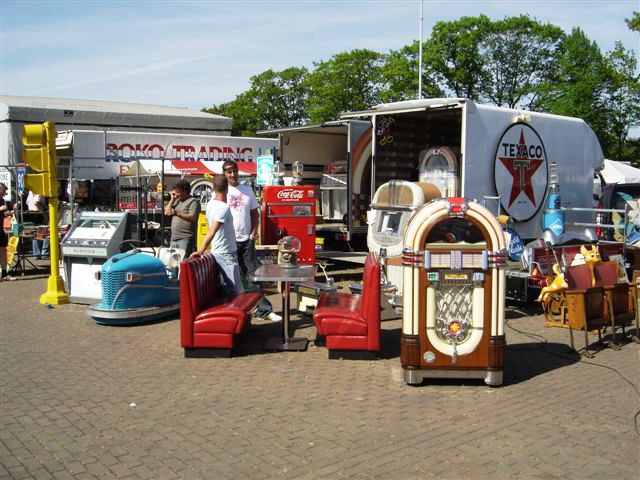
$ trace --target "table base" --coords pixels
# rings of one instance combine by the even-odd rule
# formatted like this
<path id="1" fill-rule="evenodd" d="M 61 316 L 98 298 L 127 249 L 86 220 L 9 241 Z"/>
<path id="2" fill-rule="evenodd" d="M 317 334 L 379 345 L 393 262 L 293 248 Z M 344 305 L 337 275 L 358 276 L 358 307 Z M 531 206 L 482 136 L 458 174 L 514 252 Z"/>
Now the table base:
<path id="1" fill-rule="evenodd" d="M 308 346 L 308 339 L 300 337 L 290 337 L 286 343 L 281 337 L 270 337 L 265 344 L 265 350 L 274 351 L 306 351 Z"/>

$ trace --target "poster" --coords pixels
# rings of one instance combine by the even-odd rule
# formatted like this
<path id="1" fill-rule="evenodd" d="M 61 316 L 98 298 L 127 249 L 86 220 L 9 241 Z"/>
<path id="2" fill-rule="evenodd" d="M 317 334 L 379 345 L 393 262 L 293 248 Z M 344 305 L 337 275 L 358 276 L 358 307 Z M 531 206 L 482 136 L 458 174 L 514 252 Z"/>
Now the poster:
<path id="1" fill-rule="evenodd" d="M 256 181 L 257 185 L 263 186 L 272 184 L 272 176 L 274 160 L 273 159 L 273 155 L 263 155 L 257 157 L 257 174 Z"/>
<path id="2" fill-rule="evenodd" d="M 3 167 L 0 167 L 0 183 L 5 184 L 8 188 L 7 193 L 4 198 L 5 201 L 12 201 L 11 188 L 11 178 L 12 180 L 11 172 L 7 169 Z"/>

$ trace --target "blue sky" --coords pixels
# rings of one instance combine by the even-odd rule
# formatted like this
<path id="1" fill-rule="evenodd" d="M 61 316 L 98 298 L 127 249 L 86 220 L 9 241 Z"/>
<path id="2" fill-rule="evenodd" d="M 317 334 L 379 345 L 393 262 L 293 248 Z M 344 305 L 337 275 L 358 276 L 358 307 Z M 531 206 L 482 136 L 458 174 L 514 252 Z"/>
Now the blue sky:
<path id="1" fill-rule="evenodd" d="M 418 0 L 272 1 L 123 1 L 4 1 L 0 5 L 0 94 L 46 96 L 136 102 L 190 107 L 195 109 L 230 100 L 248 87 L 250 77 L 269 68 L 281 69 L 291 66 L 309 66 L 338 52 L 359 48 L 383 51 L 400 48 L 418 38 Z M 484 13 L 493 18 L 523 14 L 557 25 L 567 31 L 578 26 L 605 51 L 610 50 L 617 39 L 627 48 L 640 52 L 640 35 L 627 29 L 624 20 L 640 9 L 640 0 L 542 0 L 482 1 L 460 0 L 435 1 L 424 0 L 424 34 L 426 38 L 435 22 Z"/>

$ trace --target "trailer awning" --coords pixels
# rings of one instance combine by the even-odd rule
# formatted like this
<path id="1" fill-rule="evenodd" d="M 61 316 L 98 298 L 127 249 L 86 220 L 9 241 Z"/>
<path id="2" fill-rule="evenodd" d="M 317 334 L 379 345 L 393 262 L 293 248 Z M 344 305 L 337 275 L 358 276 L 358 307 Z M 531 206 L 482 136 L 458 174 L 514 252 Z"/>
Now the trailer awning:
<path id="1" fill-rule="evenodd" d="M 360 111 L 346 112 L 340 115 L 340 119 L 348 119 L 364 117 L 370 117 L 376 115 L 386 115 L 416 112 L 446 108 L 459 108 L 469 100 L 462 98 L 433 98 L 435 99 L 413 100 L 389 103 L 376 105 L 370 109 Z"/>
<path id="2" fill-rule="evenodd" d="M 274 129 L 257 131 L 256 134 L 261 135 L 271 135 L 276 134 L 297 132 L 306 133 L 326 134 L 347 135 L 346 127 L 348 126 L 348 122 L 343 120 L 337 120 L 335 121 L 331 121 L 315 124 L 309 124 L 301 126 L 291 127 L 286 127 Z"/>

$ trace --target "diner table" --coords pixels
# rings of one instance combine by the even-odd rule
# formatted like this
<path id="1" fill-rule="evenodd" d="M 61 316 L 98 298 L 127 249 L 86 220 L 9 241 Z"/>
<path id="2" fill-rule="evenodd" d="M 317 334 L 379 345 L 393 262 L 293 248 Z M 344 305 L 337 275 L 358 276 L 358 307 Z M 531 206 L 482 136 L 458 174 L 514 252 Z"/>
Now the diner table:
<path id="1" fill-rule="evenodd" d="M 290 297 L 291 283 L 300 282 L 307 282 L 313 280 L 315 276 L 315 265 L 304 265 L 288 266 L 276 264 L 265 264 L 257 268 L 250 279 L 255 282 L 283 282 L 282 295 L 282 308 L 283 312 L 282 333 L 281 337 L 275 337 L 268 339 L 265 345 L 265 349 L 275 351 L 303 351 L 307 349 L 308 343 L 308 339 L 300 337 L 298 338 L 289 336 L 290 306 Z"/>

